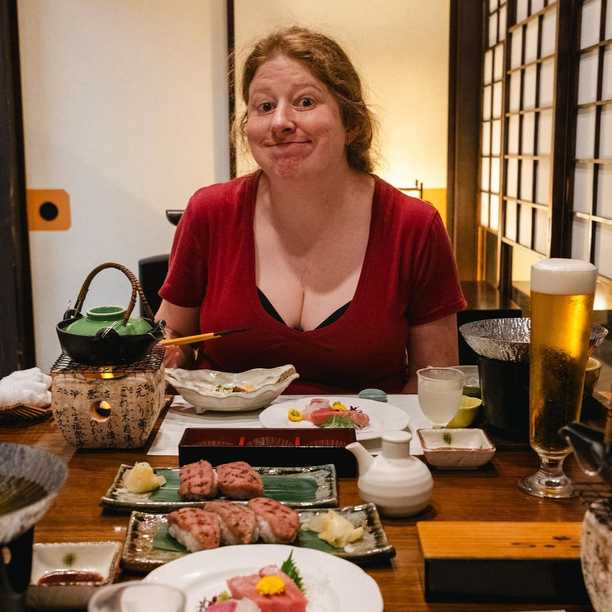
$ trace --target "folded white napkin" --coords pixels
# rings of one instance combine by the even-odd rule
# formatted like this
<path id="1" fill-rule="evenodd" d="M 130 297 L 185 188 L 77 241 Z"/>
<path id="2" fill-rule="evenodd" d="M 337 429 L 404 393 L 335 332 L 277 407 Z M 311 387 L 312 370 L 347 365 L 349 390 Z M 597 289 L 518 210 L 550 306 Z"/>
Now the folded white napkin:
<path id="1" fill-rule="evenodd" d="M 45 374 L 38 367 L 25 370 L 16 371 L 5 377 L 0 380 L 0 409 L 8 409 L 20 405 L 34 407 L 44 407 L 50 405 L 52 397 L 49 389 L 51 384 L 51 377 Z"/>

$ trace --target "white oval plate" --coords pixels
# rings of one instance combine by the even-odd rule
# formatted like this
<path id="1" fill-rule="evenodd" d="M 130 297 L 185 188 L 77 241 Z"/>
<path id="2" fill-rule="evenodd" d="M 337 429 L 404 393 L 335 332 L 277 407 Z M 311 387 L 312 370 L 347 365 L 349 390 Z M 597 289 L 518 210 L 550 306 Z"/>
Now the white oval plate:
<path id="1" fill-rule="evenodd" d="M 293 559 L 304 580 L 308 601 L 307 612 L 353 612 L 358 609 L 370 612 L 383 612 L 383 600 L 377 583 L 355 564 L 329 554 L 314 550 L 281 545 L 252 544 L 225 547 L 193 553 L 164 565 L 154 570 L 145 577 L 144 581 L 173 585 L 183 591 L 187 598 L 186 611 L 198 610 L 200 602 L 227 589 L 226 580 L 232 577 L 256 573 L 264 566 L 274 564 L 280 566 L 293 551 Z"/>
<path id="2" fill-rule="evenodd" d="M 330 402 L 339 401 L 349 406 L 357 406 L 370 417 L 370 422 L 368 426 L 362 429 L 355 429 L 356 440 L 367 440 L 379 438 L 387 431 L 406 429 L 409 425 L 410 420 L 407 414 L 396 406 L 388 403 L 354 397 L 340 397 L 320 396 L 319 399 L 325 399 Z M 288 412 L 290 408 L 297 408 L 303 410 L 314 397 L 307 397 L 273 404 L 260 413 L 259 419 L 264 428 L 317 428 L 314 424 L 308 421 L 292 422 L 288 420 Z"/>

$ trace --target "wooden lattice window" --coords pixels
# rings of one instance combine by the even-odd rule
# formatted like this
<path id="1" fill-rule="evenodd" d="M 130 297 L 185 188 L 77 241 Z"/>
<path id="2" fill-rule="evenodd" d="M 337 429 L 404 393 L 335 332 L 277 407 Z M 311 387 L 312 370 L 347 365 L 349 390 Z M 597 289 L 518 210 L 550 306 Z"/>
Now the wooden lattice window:
<path id="1" fill-rule="evenodd" d="M 479 217 L 481 226 L 497 232 L 499 226 L 499 208 L 502 148 L 503 106 L 503 83 L 504 77 L 507 7 L 505 0 L 487 0 L 485 4 L 486 18 L 484 33 L 486 40 L 483 64 L 481 122 L 480 196 Z"/>
<path id="2" fill-rule="evenodd" d="M 502 216 L 503 222 L 503 241 L 513 245 L 517 244 L 542 254 L 547 254 L 550 242 L 551 158 L 553 134 L 555 76 L 556 64 L 556 34 L 557 4 L 519 0 L 516 6 L 516 23 L 509 28 L 509 59 L 506 74 L 506 85 L 508 105 L 506 114 L 505 173 Z"/>
<path id="3" fill-rule="evenodd" d="M 601 276 L 612 280 L 612 22 L 612 2 L 608 0 L 583 0 L 579 7 L 576 59 L 577 64 L 578 84 L 576 97 L 575 144 L 573 171 L 573 183 L 571 191 L 572 231 L 571 250 L 572 256 L 591 261 L 597 265 Z"/>

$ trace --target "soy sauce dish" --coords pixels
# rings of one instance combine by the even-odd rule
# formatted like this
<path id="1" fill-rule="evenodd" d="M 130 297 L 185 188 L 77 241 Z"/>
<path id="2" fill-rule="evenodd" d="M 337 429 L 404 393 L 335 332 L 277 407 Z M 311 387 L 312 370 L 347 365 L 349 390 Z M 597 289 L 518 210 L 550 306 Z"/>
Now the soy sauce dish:
<path id="1" fill-rule="evenodd" d="M 99 587 L 113 582 L 118 574 L 121 542 L 80 542 L 78 543 L 39 543 L 34 545 L 30 586 L 27 592 L 27 603 L 29 607 L 50 609 L 54 608 L 71 609 L 86 609 L 88 600 Z"/>
<path id="2" fill-rule="evenodd" d="M 494 455 L 496 450 L 494 445 L 482 429 L 473 429 L 434 428 L 430 429 L 418 429 L 418 435 L 422 446 L 425 459 L 431 466 L 446 469 L 475 469 L 487 463 Z"/>

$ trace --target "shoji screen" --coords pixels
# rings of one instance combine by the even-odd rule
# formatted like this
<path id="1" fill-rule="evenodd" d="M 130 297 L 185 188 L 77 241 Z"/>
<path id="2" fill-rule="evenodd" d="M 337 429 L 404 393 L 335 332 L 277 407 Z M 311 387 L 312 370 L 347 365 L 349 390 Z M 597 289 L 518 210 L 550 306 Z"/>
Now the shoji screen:
<path id="1" fill-rule="evenodd" d="M 553 131 L 554 101 L 557 3 L 550 3 L 544 8 L 544 2 L 518 0 L 516 4 L 516 23 L 509 30 L 509 60 L 506 75 L 506 86 L 508 93 L 508 108 L 505 116 L 507 138 L 505 144 L 505 175 L 502 216 L 503 220 L 503 240 L 513 245 L 517 244 L 542 254 L 547 254 L 549 250 L 551 190 L 551 158 Z"/>
<path id="2" fill-rule="evenodd" d="M 572 227 L 572 256 L 592 261 L 598 266 L 601 275 L 612 280 L 612 0 L 585 0 L 580 3 L 577 59 L 578 65 L 578 81 L 575 124 L 576 130 L 575 164 L 573 168 Z"/>
<path id="3" fill-rule="evenodd" d="M 499 225 L 499 202 L 501 182 L 502 134 L 503 112 L 503 90 L 507 9 L 505 0 L 486 0 L 487 19 L 484 28 L 486 40 L 483 67 L 483 85 L 481 115 L 481 138 L 480 225 L 497 232 Z"/>
<path id="4" fill-rule="evenodd" d="M 497 276 L 500 217 L 500 201 L 502 177 L 504 98 L 504 74 L 506 62 L 506 42 L 508 7 L 506 0 L 484 0 L 483 5 L 484 14 L 481 116 L 480 151 L 479 226 L 479 255 L 481 276 L 493 283 L 497 282 Z"/>

